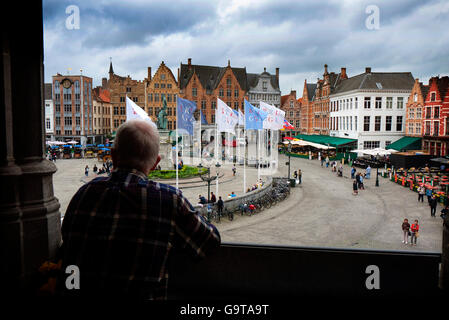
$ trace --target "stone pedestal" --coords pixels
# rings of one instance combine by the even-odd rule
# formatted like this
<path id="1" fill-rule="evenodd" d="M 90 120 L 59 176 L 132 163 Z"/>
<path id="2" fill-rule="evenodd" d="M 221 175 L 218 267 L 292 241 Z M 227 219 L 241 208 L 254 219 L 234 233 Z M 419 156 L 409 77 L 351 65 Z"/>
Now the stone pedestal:
<path id="1" fill-rule="evenodd" d="M 161 160 L 159 164 L 162 170 L 168 170 L 173 169 L 173 163 L 171 159 L 172 147 L 170 140 L 169 134 L 170 130 L 165 130 L 159 129 L 160 142 L 160 146 L 159 155 L 161 156 Z"/>

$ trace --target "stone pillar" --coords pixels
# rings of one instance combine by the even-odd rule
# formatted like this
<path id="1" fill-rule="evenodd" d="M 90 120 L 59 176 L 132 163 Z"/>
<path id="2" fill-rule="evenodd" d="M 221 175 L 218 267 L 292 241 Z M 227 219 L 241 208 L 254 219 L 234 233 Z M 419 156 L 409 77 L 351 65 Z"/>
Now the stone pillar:
<path id="1" fill-rule="evenodd" d="M 443 225 L 442 254 L 442 262 L 440 280 L 440 287 L 446 291 L 449 291 L 449 216 L 448 214 L 445 218 Z"/>
<path id="2" fill-rule="evenodd" d="M 41 263 L 54 257 L 61 240 L 59 203 L 53 194 L 52 175 L 57 170 L 53 163 L 45 159 L 44 101 L 43 52 L 43 34 L 42 5 L 41 1 L 33 1 L 26 10 L 22 10 L 17 2 L 11 12 L 21 12 L 21 19 L 16 19 L 11 15 L 2 21 L 2 39 L 1 46 L 2 54 L 0 68 L 1 76 L 0 115 L 0 261 L 2 290 L 11 294 L 22 293 L 30 288 L 29 283 L 30 277 L 35 274 Z M 27 28 L 20 28 L 25 23 Z"/>

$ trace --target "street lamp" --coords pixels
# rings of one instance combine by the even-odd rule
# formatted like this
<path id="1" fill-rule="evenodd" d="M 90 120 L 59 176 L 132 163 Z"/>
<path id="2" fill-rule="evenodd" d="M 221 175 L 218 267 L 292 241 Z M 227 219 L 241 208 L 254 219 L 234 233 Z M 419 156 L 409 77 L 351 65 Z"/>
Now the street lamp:
<path id="1" fill-rule="evenodd" d="M 289 141 L 288 146 L 288 158 L 289 156 L 288 165 L 288 179 L 290 182 L 290 166 L 291 150 L 292 146 L 291 141 Z"/>
<path id="2" fill-rule="evenodd" d="M 213 180 L 218 179 L 218 169 L 220 166 L 218 162 L 215 166 L 216 166 L 217 170 L 217 175 L 211 177 L 210 174 L 210 167 L 206 167 L 207 171 L 207 177 L 203 176 L 203 175 L 200 170 L 200 177 L 201 178 L 203 182 L 204 181 L 208 183 L 208 197 L 207 199 L 209 204 L 210 200 L 210 185 Z M 197 167 L 201 170 L 203 167 L 201 163 L 197 166 Z"/>
<path id="3" fill-rule="evenodd" d="M 376 170 L 376 182 L 375 186 L 378 187 L 379 187 L 379 183 L 378 172 L 379 165 L 377 162 L 376 168 L 377 172 Z M 378 152 L 377 155 L 376 159 L 378 162 L 378 154 L 379 156 Z"/>

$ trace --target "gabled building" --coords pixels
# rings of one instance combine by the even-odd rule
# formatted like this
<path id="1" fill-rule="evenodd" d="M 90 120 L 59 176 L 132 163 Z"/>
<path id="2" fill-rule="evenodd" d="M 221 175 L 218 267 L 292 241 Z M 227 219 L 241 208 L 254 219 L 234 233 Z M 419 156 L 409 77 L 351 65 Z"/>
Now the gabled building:
<path id="1" fill-rule="evenodd" d="M 93 142 L 96 143 L 105 143 L 105 135 L 108 135 L 112 133 L 112 109 L 110 95 L 110 91 L 101 87 L 97 87 L 93 89 L 93 126 L 94 134 L 95 138 Z"/>
<path id="2" fill-rule="evenodd" d="M 281 96 L 281 105 L 280 109 L 282 109 L 285 113 L 285 118 L 289 123 L 293 125 L 295 129 L 291 131 L 292 136 L 293 135 L 301 133 L 300 131 L 301 125 L 301 106 L 302 98 L 297 99 L 296 90 L 291 90 L 290 94 Z M 285 133 L 290 132 L 290 129 Z M 287 134 L 290 135 L 290 133 Z"/>
<path id="3" fill-rule="evenodd" d="M 215 113 L 217 98 L 219 98 L 223 101 L 230 107 L 236 110 L 241 109 L 243 112 L 244 106 L 244 99 L 248 99 L 248 92 L 246 68 L 241 68 L 231 67 L 229 60 L 227 67 L 222 67 L 198 65 L 193 65 L 190 57 L 187 64 L 181 64 L 178 79 L 179 93 L 179 97 L 197 102 L 197 110 L 200 109 L 205 116 L 208 123 L 211 124 L 215 123 Z"/>
<path id="4" fill-rule="evenodd" d="M 444 77 L 433 77 L 429 80 L 429 84 L 424 106 L 423 133 L 423 150 L 433 155 L 448 155 L 449 139 L 449 99 L 447 98 L 449 87 L 449 76 Z"/>
<path id="5" fill-rule="evenodd" d="M 46 138 L 49 142 L 50 141 L 54 140 L 54 107 L 52 95 L 52 83 L 45 83 L 44 86 L 44 93 L 45 115 L 45 130 Z"/>
<path id="6" fill-rule="evenodd" d="M 306 79 L 304 82 L 302 101 L 300 113 L 301 115 L 301 123 L 300 130 L 302 134 L 312 134 L 312 127 L 313 101 L 316 89 L 317 84 L 308 84 Z"/>
<path id="7" fill-rule="evenodd" d="M 148 115 L 151 117 L 154 122 L 157 122 L 158 115 L 160 110 L 163 106 L 163 100 L 165 97 L 167 104 L 167 129 L 171 130 L 176 128 L 176 107 L 177 103 L 176 100 L 179 93 L 178 83 L 171 70 L 165 64 L 163 60 L 154 75 L 151 74 L 151 67 L 148 67 L 148 75 L 145 90 L 146 103 Z"/>
<path id="8" fill-rule="evenodd" d="M 113 67 L 111 61 L 109 69 L 109 79 L 103 78 L 102 84 L 104 89 L 109 89 L 112 108 L 112 130 L 116 131 L 119 126 L 126 121 L 126 96 L 127 96 L 147 112 L 149 111 L 145 103 L 146 99 L 145 94 L 145 90 L 147 79 L 141 81 L 132 79 L 129 75 L 126 77 L 120 76 L 114 73 Z"/>
<path id="9" fill-rule="evenodd" d="M 427 94 L 429 86 L 424 84 L 417 79 L 416 79 L 410 95 L 407 101 L 406 108 L 406 122 L 405 120 L 406 128 L 405 136 L 416 137 L 423 137 L 423 127 L 424 109 L 425 101 Z"/>
<path id="10" fill-rule="evenodd" d="M 349 78 L 340 82 L 330 96 L 330 136 L 358 139 L 358 149 L 386 148 L 392 143 L 405 135 L 405 126 L 406 104 L 415 82 L 411 72 L 373 72 L 367 67 L 364 73 Z"/>
<path id="11" fill-rule="evenodd" d="M 276 68 L 276 74 L 272 75 L 266 71 L 266 67 L 261 74 L 251 73 L 247 73 L 248 102 L 255 106 L 259 106 L 260 101 L 262 101 L 279 108 L 281 104 L 281 91 L 279 87 L 279 68 Z"/>

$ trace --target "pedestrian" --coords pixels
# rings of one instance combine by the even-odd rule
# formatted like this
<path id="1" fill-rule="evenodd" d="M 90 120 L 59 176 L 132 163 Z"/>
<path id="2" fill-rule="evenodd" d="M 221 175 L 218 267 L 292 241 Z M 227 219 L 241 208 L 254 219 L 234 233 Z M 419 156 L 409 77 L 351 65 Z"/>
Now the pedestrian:
<path id="1" fill-rule="evenodd" d="M 371 169 L 370 165 L 368 165 L 368 167 L 366 169 L 366 173 L 365 177 L 366 179 L 370 179 Z"/>
<path id="2" fill-rule="evenodd" d="M 361 190 L 365 190 L 364 185 L 364 178 L 362 174 L 359 175 L 360 183 L 360 188 Z"/>
<path id="3" fill-rule="evenodd" d="M 168 292 L 167 282 L 171 268 L 166 261 L 172 261 L 174 252 L 180 253 L 178 263 L 183 264 L 187 257 L 195 259 L 206 257 L 220 246 L 220 236 L 218 230 L 204 219 L 178 189 L 169 185 L 148 180 L 148 175 L 157 165 L 160 160 L 159 151 L 159 136 L 156 126 L 142 120 L 130 120 L 123 123 L 117 130 L 113 148 L 111 149 L 114 169 L 110 177 L 99 177 L 83 185 L 72 198 L 66 211 L 61 230 L 62 238 L 62 247 L 60 252 L 62 263 L 61 270 L 67 270 L 67 266 L 76 266 L 81 272 L 82 290 L 70 290 L 64 285 L 67 277 L 63 271 L 57 282 L 61 284 L 58 288 L 58 295 L 76 297 L 88 300 L 99 297 L 109 299 L 125 298 L 133 301 L 166 300 Z M 149 220 L 152 223 L 141 223 Z"/>
<path id="4" fill-rule="evenodd" d="M 428 199 L 429 207 L 431 203 L 432 191 L 432 190 L 428 188 L 426 190 L 426 195 Z"/>
<path id="5" fill-rule="evenodd" d="M 233 175 L 234 177 L 236 174 L 236 168 L 234 165 L 232 169 Z"/>
<path id="6" fill-rule="evenodd" d="M 358 188 L 359 190 L 360 188 L 360 174 L 361 173 L 357 172 L 355 178 L 357 182 Z"/>
<path id="7" fill-rule="evenodd" d="M 329 166 L 329 158 L 330 157 L 326 156 L 326 168 L 330 167 Z"/>
<path id="8" fill-rule="evenodd" d="M 419 238 L 419 227 L 418 220 L 414 220 L 414 222 L 411 226 L 411 237 L 410 241 L 411 245 L 415 245 L 416 247 L 416 243 L 418 236 Z"/>
<path id="9" fill-rule="evenodd" d="M 85 170 L 85 175 L 87 178 L 89 170 L 89 169 L 88 165 L 86 165 Z"/>
<path id="10" fill-rule="evenodd" d="M 217 210 L 219 215 L 221 215 L 224 207 L 224 201 L 223 201 L 221 196 L 219 196 L 219 200 L 217 202 Z"/>
<path id="11" fill-rule="evenodd" d="M 299 184 L 303 183 L 302 182 L 302 173 L 301 169 L 298 169 L 298 176 Z"/>
<path id="12" fill-rule="evenodd" d="M 418 192 L 418 203 L 419 201 L 423 202 L 424 201 L 423 198 L 424 200 L 425 188 L 423 186 L 419 186 L 417 190 Z"/>
<path id="13" fill-rule="evenodd" d="M 356 170 L 354 166 L 352 166 L 351 171 L 351 179 L 355 179 L 355 176 Z"/>
<path id="14" fill-rule="evenodd" d="M 211 201 L 209 202 L 214 203 L 216 202 L 216 196 L 212 191 L 211 193 Z"/>
<path id="15" fill-rule="evenodd" d="M 431 210 L 431 217 L 435 217 L 436 210 L 437 204 L 437 200 L 435 196 L 436 195 L 432 195 L 430 204 Z"/>
<path id="16" fill-rule="evenodd" d="M 93 171 L 95 173 L 97 173 L 98 168 L 97 168 L 96 164 L 94 164 Z"/>
<path id="17" fill-rule="evenodd" d="M 358 187 L 357 182 L 355 179 L 353 182 L 353 195 L 358 195 Z"/>
<path id="18" fill-rule="evenodd" d="M 321 167 L 325 166 L 324 165 L 325 160 L 322 156 L 321 158 Z"/>
<path id="19" fill-rule="evenodd" d="M 199 196 L 199 204 L 204 205 L 208 202 L 207 201 L 204 196 L 200 195 Z"/>
<path id="20" fill-rule="evenodd" d="M 407 218 L 405 218 L 402 224 L 403 238 L 403 239 L 402 243 L 408 244 L 408 239 L 410 231 L 410 225 Z"/>

